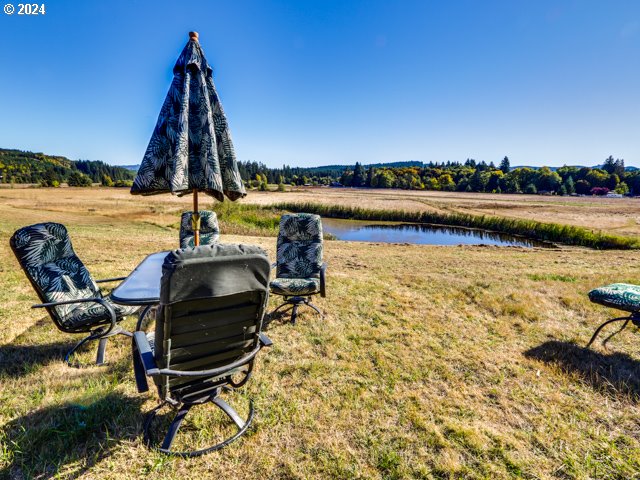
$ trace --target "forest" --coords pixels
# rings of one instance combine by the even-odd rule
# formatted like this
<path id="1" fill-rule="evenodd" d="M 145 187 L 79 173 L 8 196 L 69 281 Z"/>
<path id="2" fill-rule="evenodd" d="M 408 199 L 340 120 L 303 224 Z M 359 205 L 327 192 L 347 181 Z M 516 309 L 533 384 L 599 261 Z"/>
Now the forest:
<path id="1" fill-rule="evenodd" d="M 285 185 L 308 186 L 328 185 L 336 187 L 391 188 L 419 190 L 573 195 L 605 195 L 610 192 L 626 195 L 640 195 L 640 170 L 633 167 L 625 167 L 624 159 L 615 159 L 611 155 L 598 167 L 564 166 L 559 168 L 541 167 L 521 167 L 511 168 L 509 158 L 505 156 L 498 165 L 468 158 L 465 162 L 429 162 L 411 161 L 364 165 L 358 162 L 354 166 L 336 165 L 317 167 L 293 167 L 285 165 L 281 168 L 269 168 L 263 163 L 252 161 L 239 161 L 238 166 L 241 176 L 248 188 L 267 190 L 269 184 L 277 184 L 282 191 Z M 88 186 L 94 183 L 99 183 L 105 186 L 130 186 L 136 172 L 128 168 L 110 165 L 101 161 L 80 160 L 74 161 L 62 156 L 55 156 L 11 149 L 0 149 L 0 183 L 27 183 L 53 187 L 66 183 L 71 186 Z"/>
<path id="2" fill-rule="evenodd" d="M 563 195 L 605 195 L 610 192 L 626 195 L 640 195 L 640 170 L 633 167 L 625 167 L 624 160 L 609 156 L 599 167 L 565 166 L 559 168 L 541 167 L 523 167 L 511 168 L 509 157 L 504 157 L 499 165 L 468 159 L 463 163 L 457 162 L 436 163 L 408 162 L 397 164 L 364 165 L 357 163 L 352 167 L 341 166 L 304 168 L 284 166 L 280 168 L 269 168 L 259 162 L 239 162 L 242 177 L 250 188 L 267 189 L 267 184 L 318 185 L 325 185 L 351 187 L 477 192 L 500 193 L 554 194 Z"/>
<path id="3" fill-rule="evenodd" d="M 101 161 L 80 160 L 74 161 L 62 156 L 55 156 L 12 149 L 0 149 L 0 183 L 23 183 L 38 184 L 42 186 L 56 187 L 65 182 L 70 186 L 88 186 L 94 183 L 100 183 L 105 186 L 130 186 L 136 173 L 122 167 L 109 165 Z"/>

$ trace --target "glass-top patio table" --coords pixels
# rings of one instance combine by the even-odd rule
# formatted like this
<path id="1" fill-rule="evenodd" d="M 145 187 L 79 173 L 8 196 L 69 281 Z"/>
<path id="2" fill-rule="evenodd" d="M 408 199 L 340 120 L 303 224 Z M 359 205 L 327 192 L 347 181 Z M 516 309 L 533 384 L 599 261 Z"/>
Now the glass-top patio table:
<path id="1" fill-rule="evenodd" d="M 160 284 L 162 273 L 162 266 L 165 258 L 170 251 L 164 251 L 148 255 L 111 293 L 111 299 L 116 303 L 124 305 L 134 305 L 138 306 L 151 305 L 159 303 L 160 291 Z"/>

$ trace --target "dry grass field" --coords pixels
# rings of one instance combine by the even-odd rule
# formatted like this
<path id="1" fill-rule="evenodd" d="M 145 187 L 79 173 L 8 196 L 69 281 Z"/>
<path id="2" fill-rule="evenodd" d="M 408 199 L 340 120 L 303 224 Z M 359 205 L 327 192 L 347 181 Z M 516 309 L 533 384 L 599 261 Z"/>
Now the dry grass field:
<path id="1" fill-rule="evenodd" d="M 46 220 L 67 224 L 77 253 L 97 279 L 128 273 L 147 253 L 177 247 L 179 211 L 189 208 L 189 200 L 169 196 L 131 197 L 125 189 L 0 189 L 0 473 L 0 478 L 132 479 L 151 475 L 163 479 L 210 478 L 248 478 L 603 479 L 640 479 L 640 361 L 635 327 L 590 350 L 583 348 L 596 326 L 615 312 L 589 303 L 586 293 L 594 287 L 613 282 L 640 283 L 637 252 L 574 248 L 544 249 L 395 245 L 327 241 L 328 297 L 317 302 L 325 312 L 324 320 L 304 311 L 296 326 L 274 322 L 267 331 L 275 346 L 260 353 L 254 378 L 233 397 L 233 402 L 255 401 L 256 421 L 250 434 L 220 452 L 190 460 L 162 456 L 145 448 L 141 438 L 143 416 L 156 405 L 156 395 L 136 393 L 127 338 L 118 337 L 107 346 L 108 366 L 70 369 L 61 361 L 65 352 L 78 338 L 58 332 L 43 312 L 28 308 L 37 298 L 9 249 L 9 236 L 20 226 Z M 624 235 L 639 234 L 637 200 L 541 197 L 314 189 L 301 192 L 251 194 L 242 202 L 323 201 L 381 208 L 428 208 L 508 215 L 570 223 Z M 185 429 L 196 442 L 214 443 L 219 418 L 204 411 Z M 275 237 L 223 235 L 222 241 L 259 244 L 275 259 Z M 81 357 L 89 362 L 94 354 L 92 345 Z M 133 329 L 134 318 L 123 323 Z"/>

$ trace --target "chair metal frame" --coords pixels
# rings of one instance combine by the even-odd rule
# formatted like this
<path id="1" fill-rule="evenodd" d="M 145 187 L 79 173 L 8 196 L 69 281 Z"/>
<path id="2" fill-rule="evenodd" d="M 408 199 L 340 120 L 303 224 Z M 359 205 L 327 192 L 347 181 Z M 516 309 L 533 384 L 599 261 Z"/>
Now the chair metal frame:
<path id="1" fill-rule="evenodd" d="M 290 321 L 291 324 L 295 325 L 296 323 L 299 307 L 304 306 L 309 307 L 319 314 L 322 319 L 324 316 L 323 312 L 315 305 L 311 301 L 311 296 L 319 294 L 322 298 L 326 298 L 326 275 L 327 263 L 323 261 L 320 271 L 320 288 L 319 292 L 305 295 L 299 295 L 291 296 L 283 295 L 273 292 L 272 293 L 283 297 L 284 302 L 277 307 L 270 313 L 268 315 L 268 320 L 269 322 L 284 315 L 290 311 L 291 312 Z M 272 264 L 272 268 L 276 268 L 277 264 Z"/>
<path id="2" fill-rule="evenodd" d="M 624 321 L 622 327 L 608 336 L 603 340 L 602 345 L 605 346 L 610 339 L 619 333 L 626 328 L 630 321 L 636 326 L 640 328 L 640 312 L 632 312 L 627 316 L 610 319 L 601 324 L 595 331 L 590 340 L 586 346 L 586 349 L 590 347 L 598 336 L 602 329 L 609 324 L 620 321 Z"/>
<path id="3" fill-rule="evenodd" d="M 154 377 L 158 376 L 201 377 L 222 377 L 226 374 L 231 375 L 204 394 L 200 392 L 193 398 L 182 397 L 179 401 L 168 397 L 146 415 L 143 426 L 143 437 L 146 444 L 164 454 L 186 457 L 197 457 L 220 449 L 230 444 L 244 434 L 252 424 L 254 417 L 253 401 L 250 401 L 249 414 L 246 419 L 242 419 L 235 409 L 219 397 L 223 390 L 231 390 L 226 384 L 230 385 L 233 389 L 243 386 L 251 376 L 256 355 L 261 349 L 272 345 L 272 341 L 264 333 L 259 333 L 259 341 L 254 349 L 236 360 L 224 366 L 212 369 L 195 371 L 189 370 L 175 370 L 168 368 L 158 368 L 152 350 L 145 332 L 137 331 L 133 333 L 134 359 L 134 370 L 137 387 L 140 394 L 149 390 L 146 376 Z M 192 451 L 177 452 L 170 450 L 182 422 L 193 406 L 206 404 L 211 403 L 222 410 L 233 422 L 238 429 L 236 433 L 224 440 L 210 447 Z M 166 404 L 178 410 L 160 446 L 155 445 L 151 437 L 150 430 L 158 412 Z M 238 382 L 233 382 L 230 377 L 240 367 L 247 367 L 244 378 Z"/>
<path id="4" fill-rule="evenodd" d="M 100 366 L 105 365 L 105 358 L 106 346 L 108 338 L 115 335 L 120 334 L 131 337 L 132 333 L 121 328 L 117 323 L 117 315 L 113 307 L 103 298 L 94 297 L 96 298 L 85 298 L 55 302 L 50 302 L 32 305 L 32 308 L 45 308 L 54 322 L 58 329 L 66 333 L 84 333 L 89 332 L 88 336 L 84 338 L 70 349 L 66 354 L 64 360 L 69 367 L 74 367 L 79 368 L 82 364 L 70 362 L 72 355 L 82 346 L 86 343 L 95 340 L 99 340 L 96 356 L 96 360 L 95 365 Z M 50 310 L 54 307 L 62 305 L 80 304 L 83 303 L 96 303 L 104 307 L 109 316 L 108 320 L 109 324 L 95 326 L 95 324 L 89 325 L 80 325 L 68 327 L 58 322 L 57 316 Z M 95 280 L 96 283 L 105 283 L 125 280 L 126 276 L 99 280 Z M 40 299 L 43 300 L 39 289 L 30 278 L 29 278 Z"/>

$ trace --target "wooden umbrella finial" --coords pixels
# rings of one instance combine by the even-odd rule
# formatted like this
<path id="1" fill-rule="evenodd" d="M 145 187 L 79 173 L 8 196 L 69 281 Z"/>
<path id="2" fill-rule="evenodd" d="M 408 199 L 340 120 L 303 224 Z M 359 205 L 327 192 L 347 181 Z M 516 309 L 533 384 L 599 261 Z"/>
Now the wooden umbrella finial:
<path id="1" fill-rule="evenodd" d="M 199 36 L 198 32 L 192 31 L 191 32 L 190 30 L 189 35 L 190 40 L 199 41 Z"/>

